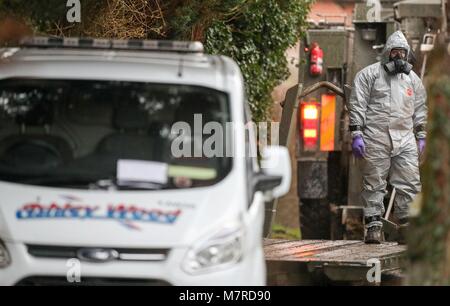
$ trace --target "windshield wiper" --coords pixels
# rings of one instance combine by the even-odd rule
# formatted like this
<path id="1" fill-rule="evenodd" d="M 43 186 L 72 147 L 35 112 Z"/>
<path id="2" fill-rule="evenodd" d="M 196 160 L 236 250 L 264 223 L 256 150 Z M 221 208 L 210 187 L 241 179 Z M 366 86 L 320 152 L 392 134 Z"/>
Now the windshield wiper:
<path id="1" fill-rule="evenodd" d="M 50 175 L 43 177 L 23 178 L 16 181 L 20 183 L 33 185 L 56 186 L 61 186 L 74 185 L 79 186 L 79 185 L 88 187 L 90 183 L 94 183 L 102 179 L 98 176 L 73 175 Z"/>
<path id="2" fill-rule="evenodd" d="M 152 182 L 138 181 L 122 181 L 116 180 L 115 184 L 118 189 L 125 190 L 129 189 L 130 190 L 135 190 L 139 189 L 144 190 L 159 190 L 164 188 L 167 186 L 164 184 Z"/>
<path id="3" fill-rule="evenodd" d="M 15 181 L 19 183 L 34 185 L 51 186 L 82 186 L 91 189 L 114 190 L 158 190 L 166 188 L 166 184 L 162 184 L 153 182 L 137 181 L 119 181 L 116 179 L 107 178 L 99 176 L 79 175 L 51 175 L 43 177 L 24 178 L 16 180 Z"/>
<path id="4" fill-rule="evenodd" d="M 90 184 L 90 189 L 118 190 L 158 190 L 162 189 L 166 187 L 166 185 L 152 182 L 138 181 L 120 181 L 116 179 L 102 179 Z"/>

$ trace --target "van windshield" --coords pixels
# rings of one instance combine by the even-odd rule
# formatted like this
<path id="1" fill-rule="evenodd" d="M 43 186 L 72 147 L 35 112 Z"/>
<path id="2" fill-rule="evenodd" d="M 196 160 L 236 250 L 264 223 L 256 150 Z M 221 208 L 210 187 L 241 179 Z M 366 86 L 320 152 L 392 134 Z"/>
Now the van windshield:
<path id="1" fill-rule="evenodd" d="M 207 158 L 201 148 L 209 136 L 203 134 L 203 128 L 208 121 L 218 123 L 224 133 L 226 123 L 231 121 L 228 95 L 212 89 L 196 86 L 116 81 L 28 79 L 8 79 L 0 81 L 0 180 L 24 184 L 49 186 L 65 188 L 100 189 L 125 189 L 138 190 L 188 188 L 212 185 L 224 178 L 231 170 L 232 159 L 221 154 Z M 225 149 L 225 142 L 230 140 L 225 132 L 214 145 Z M 173 128 L 181 122 L 185 128 L 181 130 Z"/>

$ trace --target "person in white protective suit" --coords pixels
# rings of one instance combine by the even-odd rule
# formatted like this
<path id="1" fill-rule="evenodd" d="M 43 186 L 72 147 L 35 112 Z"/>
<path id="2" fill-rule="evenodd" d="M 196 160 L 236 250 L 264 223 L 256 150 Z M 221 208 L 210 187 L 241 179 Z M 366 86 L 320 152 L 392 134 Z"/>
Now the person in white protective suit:
<path id="1" fill-rule="evenodd" d="M 363 188 L 361 196 L 364 207 L 364 211 L 366 231 L 365 243 L 380 243 L 382 239 L 382 226 L 381 217 L 384 213 L 383 199 L 386 193 L 387 181 L 397 190 L 394 202 L 394 213 L 400 225 L 400 232 L 399 243 L 404 243 L 404 233 L 408 224 L 409 205 L 416 194 L 420 192 L 421 188 L 419 169 L 419 156 L 423 151 L 425 147 L 427 111 L 426 100 L 426 92 L 422 82 L 406 59 L 410 56 L 410 48 L 405 37 L 400 30 L 390 35 L 384 48 L 381 61 L 367 67 L 358 72 L 355 78 L 349 102 L 350 130 L 352 135 L 352 150 L 359 163 L 363 177 Z"/>

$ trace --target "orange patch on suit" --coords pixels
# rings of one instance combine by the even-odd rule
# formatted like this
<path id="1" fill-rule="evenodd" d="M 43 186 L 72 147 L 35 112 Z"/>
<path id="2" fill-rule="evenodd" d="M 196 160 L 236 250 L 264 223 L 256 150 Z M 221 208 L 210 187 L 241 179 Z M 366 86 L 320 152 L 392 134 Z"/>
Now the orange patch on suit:
<path id="1" fill-rule="evenodd" d="M 407 96 L 412 96 L 413 95 L 413 91 L 412 88 L 407 88 L 406 91 Z"/>

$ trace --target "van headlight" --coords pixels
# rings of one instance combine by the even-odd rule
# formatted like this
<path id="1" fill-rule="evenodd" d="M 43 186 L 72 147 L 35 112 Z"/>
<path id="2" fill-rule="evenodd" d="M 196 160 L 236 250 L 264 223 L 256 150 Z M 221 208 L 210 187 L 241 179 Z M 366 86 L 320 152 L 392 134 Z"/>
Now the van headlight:
<path id="1" fill-rule="evenodd" d="M 194 245 L 188 252 L 183 262 L 182 269 L 188 273 L 192 274 L 209 272 L 227 268 L 241 261 L 243 253 L 243 246 L 244 232 L 241 224 L 231 224 L 222 228 L 212 236 Z"/>
<path id="2" fill-rule="evenodd" d="M 0 239 L 0 268 L 3 268 L 9 265 L 10 263 L 10 257 L 5 245 L 4 244 Z"/>

